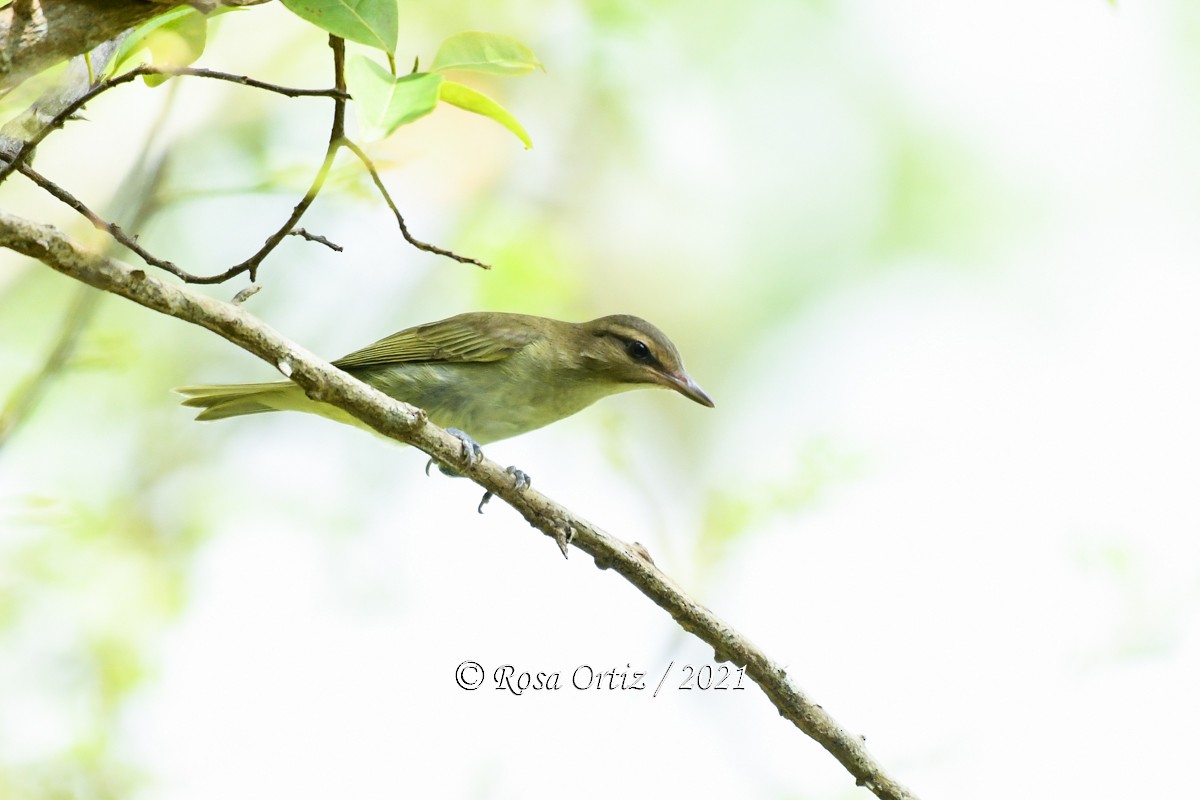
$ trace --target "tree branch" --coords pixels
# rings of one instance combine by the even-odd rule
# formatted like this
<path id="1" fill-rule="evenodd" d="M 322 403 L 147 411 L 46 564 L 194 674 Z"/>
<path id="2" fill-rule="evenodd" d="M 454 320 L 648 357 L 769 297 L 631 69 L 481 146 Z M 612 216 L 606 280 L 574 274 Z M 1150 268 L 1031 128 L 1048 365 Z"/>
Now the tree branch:
<path id="1" fill-rule="evenodd" d="M 89 221 L 96 228 L 107 233 L 118 243 L 137 255 L 147 264 L 164 270 L 186 281 L 197 282 L 196 278 L 169 261 L 157 258 L 144 249 L 137 241 L 135 237 L 128 235 L 119 225 L 106 221 L 67 191 L 43 176 L 27 164 L 19 164 L 17 170 L 46 192 L 74 210 Z"/>
<path id="2" fill-rule="evenodd" d="M 214 7 L 218 5 L 243 6 L 258 4 L 267 0 L 227 0 L 202 3 L 178 0 L 72 0 L 20 0 L 0 9 L 0 90 L 11 88 L 41 71 L 68 58 L 86 53 L 126 31 L 176 6 L 188 5 Z"/>
<path id="3" fill-rule="evenodd" d="M 14 87 L 26 79 L 51 66 L 74 56 L 83 54 L 129 29 L 167 10 L 170 6 L 153 3 L 112 0 L 76 0 L 71 3 L 34 1 L 17 3 L 0 11 L 0 90 Z"/>
<path id="4" fill-rule="evenodd" d="M 464 460 L 461 441 L 427 421 L 422 411 L 387 396 L 330 365 L 279 334 L 238 306 L 212 299 L 185 286 L 177 286 L 111 259 L 90 253 L 51 227 L 31 222 L 0 210 L 0 245 L 39 260 L 63 274 L 157 311 L 206 328 L 270 363 L 303 388 L 309 397 L 341 408 L 384 435 L 412 445 L 459 472 L 516 509 L 533 527 L 558 540 L 566 530 L 572 532 L 571 544 L 593 557 L 598 568 L 615 570 L 686 629 L 712 647 L 717 659 L 741 665 L 783 715 L 832 754 L 862 785 L 884 800 L 915 800 L 915 795 L 886 773 L 865 748 L 862 738 L 846 731 L 788 678 L 786 671 L 749 640 L 686 593 L 654 565 L 642 547 L 618 540 L 533 489 L 517 490 L 511 477 L 502 466 L 486 458 L 472 464 Z"/>
<path id="5" fill-rule="evenodd" d="M 174 7 L 188 5 L 211 9 L 217 6 L 251 6 L 267 0 L 227 0 L 205 2 L 178 0 L 77 0 L 20 0 L 0 9 L 0 91 L 10 89 L 41 71 L 75 55 L 81 55 Z"/>

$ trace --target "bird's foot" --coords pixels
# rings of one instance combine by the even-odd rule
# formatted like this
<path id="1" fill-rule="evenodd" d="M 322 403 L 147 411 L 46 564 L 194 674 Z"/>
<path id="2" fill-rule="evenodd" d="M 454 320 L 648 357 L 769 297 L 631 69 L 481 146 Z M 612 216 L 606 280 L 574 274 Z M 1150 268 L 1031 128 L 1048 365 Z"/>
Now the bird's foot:
<path id="1" fill-rule="evenodd" d="M 521 470 L 513 466 L 508 466 L 505 471 L 514 478 L 514 489 L 519 492 L 523 491 L 531 487 L 532 481 L 530 476 Z"/>
<path id="2" fill-rule="evenodd" d="M 468 434 L 461 430 L 456 428 L 446 428 L 447 432 L 459 439 L 462 444 L 462 456 L 465 462 L 465 467 L 471 467 L 483 460 L 483 451 L 479 444 L 474 441 Z"/>
<path id="3" fill-rule="evenodd" d="M 505 471 L 514 478 L 514 489 L 519 492 L 526 490 L 531 486 L 531 479 L 528 474 L 519 469 L 514 466 L 508 466 Z M 495 494 L 489 490 L 485 492 L 477 508 L 478 513 L 482 514 L 484 507 Z"/>
<path id="4" fill-rule="evenodd" d="M 459 439 L 462 445 L 462 457 L 465 462 L 465 467 L 471 467 L 483 460 L 483 451 L 479 444 L 463 431 L 456 428 L 446 428 L 447 432 Z M 428 477 L 430 468 L 436 463 L 440 471 L 444 474 L 451 477 L 462 477 L 462 473 L 447 465 L 432 458 L 426 463 L 425 472 Z"/>

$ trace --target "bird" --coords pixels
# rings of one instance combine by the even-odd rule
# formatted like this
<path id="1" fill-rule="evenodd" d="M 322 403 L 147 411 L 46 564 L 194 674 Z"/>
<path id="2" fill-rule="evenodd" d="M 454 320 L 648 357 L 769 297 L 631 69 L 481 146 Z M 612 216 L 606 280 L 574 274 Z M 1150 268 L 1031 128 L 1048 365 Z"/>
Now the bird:
<path id="1" fill-rule="evenodd" d="M 401 330 L 334 361 L 333 365 L 392 397 L 423 409 L 434 424 L 447 429 L 464 441 L 464 452 L 470 462 L 469 448 L 479 455 L 479 446 L 526 433 L 572 415 L 608 395 L 645 387 L 666 387 L 703 406 L 714 407 L 712 399 L 687 373 L 677 348 L 661 330 L 640 317 L 620 313 L 577 323 L 517 313 L 471 312 Z M 364 428 L 363 423 L 335 406 L 310 399 L 298 384 L 287 382 L 185 386 L 175 390 L 186 397 L 182 405 L 202 409 L 195 419 L 212 420 L 284 410 L 308 412 Z"/>

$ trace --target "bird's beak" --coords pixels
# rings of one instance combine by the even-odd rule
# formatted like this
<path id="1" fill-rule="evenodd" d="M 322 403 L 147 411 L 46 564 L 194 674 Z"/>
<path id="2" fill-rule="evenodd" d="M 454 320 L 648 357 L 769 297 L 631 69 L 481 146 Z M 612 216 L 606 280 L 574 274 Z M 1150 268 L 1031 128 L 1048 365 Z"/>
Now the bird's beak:
<path id="1" fill-rule="evenodd" d="M 710 408 L 715 407 L 714 402 L 694 380 L 684 372 L 660 372 L 664 385 L 678 392 L 684 396 L 700 404 Z"/>

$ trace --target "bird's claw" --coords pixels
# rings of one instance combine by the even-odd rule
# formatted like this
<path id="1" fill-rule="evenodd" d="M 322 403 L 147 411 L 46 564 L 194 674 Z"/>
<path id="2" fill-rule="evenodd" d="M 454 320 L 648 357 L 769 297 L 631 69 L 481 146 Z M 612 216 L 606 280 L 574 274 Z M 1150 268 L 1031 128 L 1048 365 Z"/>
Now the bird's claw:
<path id="1" fill-rule="evenodd" d="M 529 488 L 532 482 L 528 474 L 519 469 L 514 466 L 510 466 L 506 468 L 505 472 L 512 476 L 514 480 L 514 489 L 519 492 L 523 491 Z M 477 510 L 479 514 L 483 514 L 483 508 L 490 500 L 495 495 L 491 490 L 485 492 L 478 506 Z"/>
<path id="2" fill-rule="evenodd" d="M 466 433 L 456 428 L 446 428 L 447 432 L 459 439 L 462 445 L 462 457 L 466 462 L 465 467 L 472 467 L 481 461 L 483 457 L 482 447 Z M 425 474 L 429 477 L 430 469 L 436 462 L 440 472 L 450 477 L 463 477 L 461 473 L 454 468 L 438 461 L 434 458 L 430 458 L 425 467 Z"/>
<path id="3" fill-rule="evenodd" d="M 514 489 L 519 492 L 530 488 L 532 481 L 529 475 L 523 471 L 513 466 L 508 466 L 505 471 L 514 478 Z"/>
<path id="4" fill-rule="evenodd" d="M 468 434 L 461 430 L 456 428 L 446 428 L 447 432 L 459 439 L 462 444 L 462 455 L 467 467 L 471 467 L 483 460 L 483 451 L 479 444 L 472 439 Z"/>

